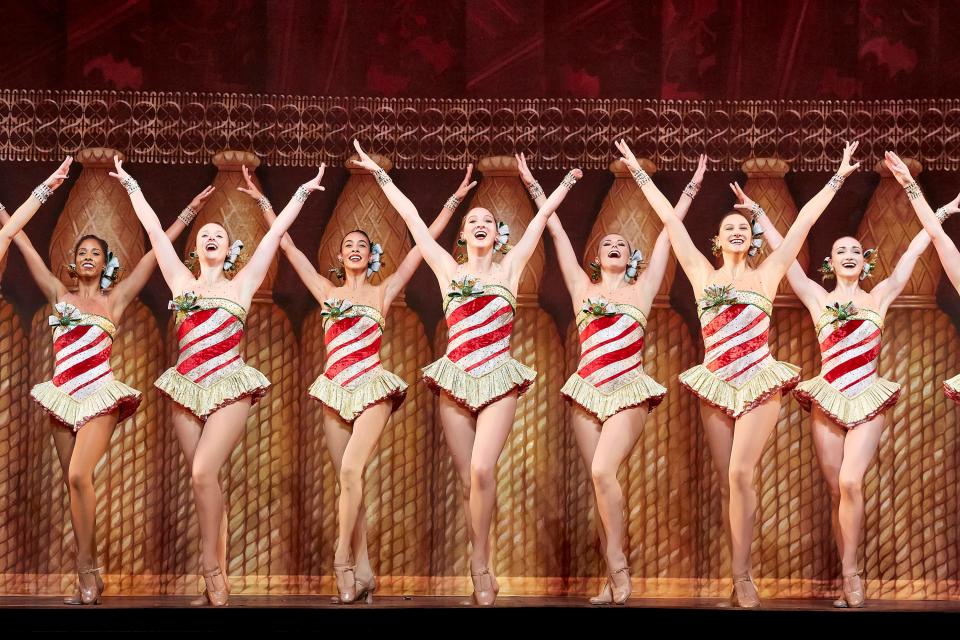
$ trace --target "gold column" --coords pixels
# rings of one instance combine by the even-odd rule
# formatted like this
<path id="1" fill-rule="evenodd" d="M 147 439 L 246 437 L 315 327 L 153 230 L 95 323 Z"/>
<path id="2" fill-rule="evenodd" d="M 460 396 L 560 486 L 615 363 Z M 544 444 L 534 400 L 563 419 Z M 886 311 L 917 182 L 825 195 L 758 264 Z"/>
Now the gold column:
<path id="1" fill-rule="evenodd" d="M 138 412 L 115 429 L 106 455 L 95 468 L 95 488 L 97 496 L 97 543 L 108 589 L 132 593 L 151 592 L 158 585 L 162 551 L 161 495 L 157 489 L 159 462 L 156 453 L 166 432 L 160 401 L 152 392 L 152 384 L 159 374 L 163 343 L 153 315 L 141 301 L 133 300 L 118 323 L 111 361 L 117 378 L 144 393 Z M 131 270 L 144 254 L 144 234 L 125 191 L 108 172 L 113 170 L 113 155 L 124 155 L 110 148 L 82 149 L 75 158 L 84 167 L 69 195 L 51 238 L 50 267 L 72 290 L 76 285 L 64 267 L 73 260 L 73 247 L 80 236 L 91 233 L 105 239 L 123 267 Z M 74 545 L 66 487 L 50 434 L 53 427 L 40 407 L 31 402 L 31 438 L 35 445 L 29 503 L 31 530 L 39 575 L 36 590 L 41 593 L 71 591 L 75 580 Z M 53 371 L 51 331 L 46 321 L 51 309 L 45 304 L 33 317 L 30 354 L 31 384 L 50 379 Z"/>
<path id="2" fill-rule="evenodd" d="M 627 521 L 626 547 L 635 587 L 652 596 L 684 595 L 695 570 L 697 529 L 696 495 L 691 477 L 695 472 L 695 441 L 700 427 L 697 400 L 679 385 L 678 374 L 697 363 L 697 348 L 682 317 L 669 306 L 669 293 L 675 277 L 676 261 L 671 253 L 665 276 L 649 315 L 645 337 L 644 370 L 669 389 L 665 400 L 651 413 L 636 447 L 618 477 L 623 487 Z M 569 484 L 566 515 L 571 531 L 571 591 L 596 593 L 607 573 L 598 542 L 593 505 L 593 487 L 568 422 L 566 430 Z M 621 233 L 633 248 L 639 248 L 648 260 L 663 225 L 621 161 L 617 160 L 608 165 L 614 178 L 587 241 L 582 264 L 587 271 L 603 235 Z M 567 339 L 569 374 L 574 372 L 579 356 L 578 328 L 571 322 Z M 652 161 L 640 158 L 641 165 L 651 176 L 658 170 Z"/>
<path id="3" fill-rule="evenodd" d="M 865 479 L 866 516 L 862 562 L 867 580 L 867 598 L 926 599 L 943 598 L 955 592 L 955 578 L 960 561 L 955 533 L 958 523 L 958 488 L 956 475 L 958 416 L 956 405 L 944 396 L 941 382 L 960 371 L 960 346 L 952 321 L 936 306 L 936 291 L 943 269 L 934 248 L 930 248 L 921 256 L 905 289 L 886 314 L 879 374 L 903 385 L 900 400 L 888 414 L 875 464 L 870 466 Z M 857 232 L 863 247 L 879 247 L 878 265 L 873 280 L 878 282 L 889 275 L 909 243 L 922 227 L 905 193 L 881 162 L 874 167 L 881 177 Z M 905 159 L 914 177 L 923 169 L 917 160 Z M 831 565 L 830 579 L 839 576 L 839 564 Z"/>
<path id="4" fill-rule="evenodd" d="M 279 262 L 274 258 L 261 287 L 255 295 L 247 315 L 241 351 L 247 364 L 261 371 L 272 382 L 266 396 L 253 406 L 242 441 L 233 452 L 222 476 L 229 512 L 228 562 L 233 584 L 245 593 L 288 592 L 297 589 L 299 568 L 296 563 L 296 552 L 301 531 L 297 499 L 299 476 L 296 426 L 300 417 L 300 396 L 302 392 L 297 341 L 286 313 L 273 303 L 272 290 Z M 225 227 L 231 243 L 237 238 L 243 241 L 247 258 L 252 255 L 268 228 L 256 203 L 236 188 L 244 184 L 241 168 L 244 164 L 253 171 L 259 166 L 259 159 L 248 151 L 226 150 L 216 154 L 211 161 L 219 170 L 213 182 L 216 190 L 192 225 L 185 252 L 194 250 L 197 231 L 206 223 L 215 222 Z M 187 571 L 198 566 L 197 541 L 191 539 L 183 557 L 188 561 Z M 173 498 L 184 515 L 189 514 L 190 493 L 181 493 Z M 177 484 L 181 492 L 189 492 L 189 476 L 180 459 L 182 476 Z M 177 527 L 182 531 L 192 531 L 195 524 L 183 517 Z M 170 341 L 175 341 L 171 318 Z M 277 200 L 278 209 L 287 203 Z"/>
<path id="5" fill-rule="evenodd" d="M 388 310 L 381 351 L 383 366 L 408 382 L 406 401 L 387 423 L 365 475 L 369 554 L 384 594 L 426 592 L 430 570 L 429 533 L 431 529 L 430 464 L 434 435 L 429 428 L 433 420 L 433 404 L 430 391 L 420 381 L 420 369 L 431 361 L 431 349 L 422 322 L 400 294 Z M 300 393 L 304 416 L 301 448 L 305 502 L 304 509 L 304 572 L 309 578 L 310 590 L 336 591 L 332 576 L 333 555 L 337 541 L 337 477 L 323 437 L 323 405 L 307 395 L 305 388 L 323 372 L 325 359 L 321 310 L 318 306 L 305 319 L 302 340 L 303 388 Z M 371 281 L 378 283 L 391 274 L 413 246 L 406 227 L 368 171 L 354 167 L 349 160 L 345 164 L 350 174 L 321 239 L 317 269 L 322 273 L 334 265 L 344 236 L 353 229 L 361 229 L 384 248 L 383 268 Z M 393 166 L 389 158 L 373 154 L 374 160 L 388 172 Z"/>
<path id="6" fill-rule="evenodd" d="M 760 465 L 758 485 L 758 522 L 753 549 L 754 570 L 765 597 L 809 594 L 809 580 L 822 574 L 821 540 L 832 540 L 829 496 L 824 487 L 809 435 L 809 413 L 804 412 L 790 395 L 783 397 L 777 426 L 765 449 Z M 784 276 L 775 299 L 770 343 L 774 358 L 802 367 L 801 379 L 812 378 L 819 370 L 819 347 L 812 319 L 795 295 Z M 741 165 L 748 178 L 744 187 L 745 193 L 763 207 L 772 223 L 784 236 L 798 216 L 798 210 L 783 178 L 791 167 L 785 161 L 774 158 L 751 158 Z M 809 263 L 809 251 L 805 243 L 796 260 L 805 268 Z M 721 592 L 728 589 L 728 572 L 725 564 L 720 583 Z M 766 242 L 756 261 L 761 260 L 771 252 Z M 722 530 L 715 529 L 716 536 L 722 536 Z"/>
<path id="7" fill-rule="evenodd" d="M 521 276 L 512 341 L 512 356 L 538 371 L 536 382 L 519 401 L 513 431 L 506 444 L 498 466 L 498 501 L 493 527 L 494 546 L 493 567 L 505 594 L 561 592 L 564 586 L 547 578 L 562 575 L 562 546 L 564 531 L 562 486 L 566 472 L 564 460 L 563 403 L 559 395 L 565 367 L 562 341 L 551 317 L 539 307 L 537 293 L 544 275 L 545 252 L 541 243 Z M 469 571 L 467 537 L 464 529 L 459 483 L 453 470 L 448 448 L 439 446 L 434 464 L 438 469 L 439 484 L 435 493 L 438 512 L 435 520 L 445 535 L 435 547 L 434 573 L 438 576 L 438 590 L 469 589 Z M 517 241 L 534 215 L 529 199 L 520 181 L 515 159 L 507 156 L 483 157 L 476 166 L 484 176 L 471 205 L 489 209 L 496 219 L 509 223 L 513 241 Z M 444 352 L 446 328 L 442 323 L 437 330 L 437 353 Z"/>

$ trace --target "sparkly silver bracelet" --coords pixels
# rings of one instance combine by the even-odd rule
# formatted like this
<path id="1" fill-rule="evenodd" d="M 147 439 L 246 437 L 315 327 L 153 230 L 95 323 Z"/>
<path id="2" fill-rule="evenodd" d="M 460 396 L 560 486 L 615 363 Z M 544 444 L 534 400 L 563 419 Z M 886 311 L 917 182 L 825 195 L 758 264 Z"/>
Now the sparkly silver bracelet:
<path id="1" fill-rule="evenodd" d="M 538 181 L 534 181 L 526 186 L 527 190 L 533 200 L 537 200 L 538 198 L 545 197 L 544 191 L 542 187 Z"/>
<path id="2" fill-rule="evenodd" d="M 269 200 L 266 196 L 261 195 L 261 196 L 257 201 L 257 205 L 264 211 L 272 211 L 272 205 Z"/>
<path id="3" fill-rule="evenodd" d="M 750 206 L 750 211 L 754 219 L 758 219 L 766 214 L 763 208 L 755 202 Z"/>
<path id="4" fill-rule="evenodd" d="M 690 180 L 683 190 L 683 195 L 685 195 L 692 199 L 693 199 L 697 196 L 701 186 L 700 184 Z"/>
<path id="5" fill-rule="evenodd" d="M 922 193 L 920 188 L 916 181 L 912 181 L 904 186 L 907 195 L 910 200 L 914 200 L 922 197 Z"/>
<path id="6" fill-rule="evenodd" d="M 1 202 L 0 205 L 0 211 L 4 211 L 6 210 L 5 205 L 4 206 Z"/>
<path id="7" fill-rule="evenodd" d="M 568 189 L 572 188 L 572 186 L 576 184 L 577 180 L 573 171 L 571 169 L 565 176 L 561 182 L 561 186 L 562 186 Z"/>
<path id="8" fill-rule="evenodd" d="M 373 173 L 378 185 L 382 187 L 392 182 L 392 180 L 385 170 L 383 168 L 379 168 L 373 172 Z"/>
<path id="9" fill-rule="evenodd" d="M 455 195 L 451 195 L 444 204 L 444 208 L 450 209 L 452 211 L 456 211 L 460 204 L 461 204 L 462 200 Z"/>
<path id="10" fill-rule="evenodd" d="M 942 225 L 945 221 L 945 220 L 951 216 L 953 212 L 949 212 L 945 206 L 941 206 L 935 211 L 935 215 Z"/>
<path id="11" fill-rule="evenodd" d="M 182 210 L 178 216 L 178 218 L 184 225 L 189 226 L 199 213 L 188 205 Z"/>
<path id="12" fill-rule="evenodd" d="M 42 203 L 45 203 L 49 197 L 53 194 L 53 189 L 42 183 L 33 190 L 32 194 L 36 199 Z"/>
<path id="13" fill-rule="evenodd" d="M 839 191 L 845 179 L 845 177 L 839 174 L 835 174 L 828 180 L 827 186 L 836 192 Z"/>
<path id="14" fill-rule="evenodd" d="M 140 189 L 139 185 L 135 179 L 128 175 L 120 180 L 121 185 L 125 188 L 128 194 L 132 194 Z"/>
<path id="15" fill-rule="evenodd" d="M 651 182 L 651 178 L 642 168 L 638 168 L 632 172 L 632 176 L 638 185 L 638 186 L 642 187 Z"/>
<path id="16" fill-rule="evenodd" d="M 311 191 L 304 186 L 305 185 L 300 185 L 295 192 L 292 198 L 298 201 L 298 202 L 303 203 L 307 200 L 310 195 Z"/>

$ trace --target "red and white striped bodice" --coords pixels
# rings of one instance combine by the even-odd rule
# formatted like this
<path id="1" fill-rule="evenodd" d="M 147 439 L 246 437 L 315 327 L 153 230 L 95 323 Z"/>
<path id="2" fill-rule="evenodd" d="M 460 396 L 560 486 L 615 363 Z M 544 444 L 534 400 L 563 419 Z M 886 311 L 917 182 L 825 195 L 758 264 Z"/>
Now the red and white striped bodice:
<path id="1" fill-rule="evenodd" d="M 640 310 L 632 305 L 609 303 L 614 313 L 607 315 L 598 315 L 582 310 L 578 313 L 577 322 L 579 332 L 580 352 L 577 374 L 592 386 L 604 393 L 610 393 L 631 382 L 643 374 L 643 354 L 646 319 Z"/>
<path id="2" fill-rule="evenodd" d="M 102 316 L 80 312 L 78 324 L 70 327 L 58 326 L 54 328 L 54 347 L 55 368 L 52 382 L 61 391 L 79 401 L 95 393 L 114 379 L 110 359 L 116 328 L 112 321 Z"/>
<path id="3" fill-rule="evenodd" d="M 774 360 L 770 352 L 768 342 L 772 304 L 767 298 L 755 292 L 730 290 L 730 301 L 704 309 L 704 300 L 700 301 L 700 316 L 705 352 L 703 365 L 716 376 L 734 387 L 739 388 L 748 382 L 760 371 Z"/>
<path id="4" fill-rule="evenodd" d="M 447 297 L 445 313 L 448 330 L 448 344 L 445 357 L 471 376 L 480 377 L 493 370 L 510 359 L 510 343 L 516 302 L 512 293 L 505 287 L 498 285 L 481 285 L 482 292 L 474 295 Z"/>
<path id="5" fill-rule="evenodd" d="M 324 337 L 326 352 L 326 367 L 323 375 L 337 385 L 350 390 L 355 389 L 374 377 L 381 374 L 382 368 L 379 354 L 383 332 L 384 318 L 378 310 L 369 306 L 353 304 L 344 314 L 324 321 L 325 332 Z"/>
<path id="6" fill-rule="evenodd" d="M 881 348 L 882 318 L 874 311 L 867 309 L 857 309 L 856 313 L 848 319 L 838 320 L 835 315 L 828 312 L 822 314 L 817 324 L 817 333 L 820 347 L 822 364 L 820 376 L 829 384 L 846 397 L 853 398 L 869 387 L 878 377 L 878 361 Z"/>
<path id="7" fill-rule="evenodd" d="M 210 387 L 218 381 L 244 367 L 244 363 L 240 351 L 240 342 L 244 334 L 245 309 L 232 301 L 222 298 L 211 297 L 196 299 L 196 308 L 185 313 L 178 323 L 177 330 L 178 334 L 179 354 L 175 369 L 182 376 L 203 387 Z"/>

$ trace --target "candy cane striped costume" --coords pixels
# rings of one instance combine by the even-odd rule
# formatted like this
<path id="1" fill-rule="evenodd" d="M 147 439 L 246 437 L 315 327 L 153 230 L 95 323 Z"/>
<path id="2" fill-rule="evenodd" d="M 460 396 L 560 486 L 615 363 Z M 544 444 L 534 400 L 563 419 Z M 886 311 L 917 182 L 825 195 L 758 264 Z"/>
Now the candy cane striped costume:
<path id="1" fill-rule="evenodd" d="M 820 345 L 822 366 L 820 374 L 814 378 L 800 383 L 794 390 L 794 394 L 801 406 L 808 411 L 814 403 L 839 425 L 848 429 L 867 421 L 886 410 L 896 402 L 900 394 L 900 385 L 879 377 L 877 372 L 881 343 L 883 321 L 879 314 L 869 309 L 856 309 L 856 314 L 839 321 L 834 313 L 824 312 L 817 322 L 817 333 Z"/>
<path id="2" fill-rule="evenodd" d="M 738 291 L 729 286 L 723 287 L 712 286 L 705 291 L 705 296 L 697 301 L 705 350 L 704 363 L 680 374 L 680 383 L 705 401 L 719 408 L 736 419 L 778 391 L 787 392 L 799 382 L 799 367 L 775 360 L 769 350 L 768 339 L 772 305 L 766 297 L 751 291 Z"/>
<path id="3" fill-rule="evenodd" d="M 444 309 L 448 328 L 448 345 L 445 355 L 423 369 L 424 381 L 437 393 L 444 392 L 465 407 L 474 412 L 516 390 L 521 395 L 530 387 L 536 375 L 535 371 L 510 357 L 510 345 L 516 302 L 514 295 L 505 287 L 498 285 L 482 285 L 474 278 L 467 276 L 462 281 L 454 281 L 445 301 Z"/>
<path id="4" fill-rule="evenodd" d="M 113 322 L 102 316 L 80 312 L 74 305 L 62 302 L 54 306 L 59 316 L 49 316 L 53 330 L 55 367 L 53 379 L 34 386 L 31 391 L 31 397 L 60 424 L 76 432 L 87 422 L 96 417 L 118 410 L 118 422 L 124 420 L 135 412 L 141 400 L 140 392 L 116 380 L 110 362 L 113 341 L 117 331 Z"/>
<path id="5" fill-rule="evenodd" d="M 246 313 L 244 308 L 229 299 L 212 297 L 208 298 L 198 297 L 188 292 L 170 304 L 179 305 L 176 320 L 179 348 L 178 364 L 163 373 L 154 384 L 159 390 L 179 405 L 203 420 L 217 409 L 246 397 L 250 397 L 255 402 L 263 396 L 270 383 L 262 373 L 244 363 L 239 349 Z M 179 303 L 185 296 L 191 296 L 188 303 Z"/>
<path id="6" fill-rule="evenodd" d="M 646 404 L 652 408 L 661 402 L 667 391 L 643 371 L 644 335 L 647 319 L 639 309 L 631 305 L 620 303 L 610 303 L 602 299 L 594 303 L 590 299 L 577 316 L 581 354 L 577 371 L 567 381 L 561 390 L 563 396 L 597 418 L 600 422 L 625 409 Z"/>
<path id="7" fill-rule="evenodd" d="M 381 313 L 373 307 L 351 303 L 347 300 L 329 300 L 324 302 L 324 338 L 326 353 L 326 370 L 309 388 L 309 395 L 335 411 L 346 421 L 351 423 L 367 408 L 385 399 L 391 399 L 393 410 L 398 408 L 405 397 L 407 385 L 402 379 L 382 367 L 379 354 L 384 325 L 384 319 Z"/>

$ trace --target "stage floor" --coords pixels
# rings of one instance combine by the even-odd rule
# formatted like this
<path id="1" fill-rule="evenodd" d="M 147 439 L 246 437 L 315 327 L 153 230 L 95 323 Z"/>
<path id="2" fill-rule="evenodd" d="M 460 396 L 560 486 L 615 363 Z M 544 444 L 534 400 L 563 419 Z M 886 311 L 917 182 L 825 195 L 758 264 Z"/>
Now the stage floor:
<path id="1" fill-rule="evenodd" d="M 653 628 L 740 628 L 773 624 L 789 624 L 791 629 L 821 632 L 828 627 L 832 633 L 844 628 L 862 631 L 872 627 L 886 631 L 896 628 L 917 631 L 917 624 L 957 623 L 960 619 L 960 601 L 868 601 L 866 608 L 855 610 L 834 609 L 830 600 L 766 599 L 762 609 L 747 611 L 731 607 L 724 599 L 697 599 L 635 598 L 625 606 L 593 606 L 580 597 L 500 597 L 495 607 L 488 609 L 473 606 L 467 596 L 443 597 L 377 597 L 373 603 L 344 606 L 332 603 L 330 596 L 232 596 L 228 608 L 190 607 L 191 596 L 105 596 L 102 605 L 94 607 L 65 606 L 60 597 L 0 596 L 0 624 L 6 629 L 66 631 L 104 630 L 134 632 L 164 632 L 245 630 L 290 631 L 328 631 L 334 628 L 360 630 L 419 629 L 417 636 L 444 635 L 472 635 L 470 631 L 485 635 L 517 630 L 517 623 L 539 635 L 553 631 L 568 632 L 577 626 L 594 627 L 613 621 L 618 625 L 635 623 L 647 633 Z"/>

